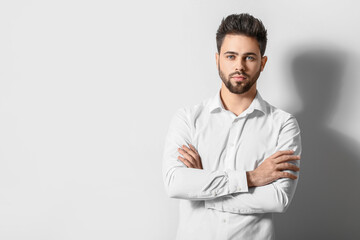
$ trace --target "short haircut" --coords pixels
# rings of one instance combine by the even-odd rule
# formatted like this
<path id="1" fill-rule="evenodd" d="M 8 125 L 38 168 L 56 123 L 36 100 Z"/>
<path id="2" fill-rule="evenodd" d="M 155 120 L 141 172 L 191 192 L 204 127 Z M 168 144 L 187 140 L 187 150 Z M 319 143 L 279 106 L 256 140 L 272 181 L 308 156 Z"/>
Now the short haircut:
<path id="1" fill-rule="evenodd" d="M 267 31 L 264 26 L 262 22 L 258 19 L 247 13 L 243 13 L 241 14 L 233 14 L 226 17 L 225 19 L 223 18 L 221 23 L 217 31 L 216 36 L 217 47 L 218 53 L 220 53 L 221 47 L 226 34 L 241 34 L 247 36 L 256 38 L 259 44 L 261 56 L 264 56 L 267 42 Z"/>

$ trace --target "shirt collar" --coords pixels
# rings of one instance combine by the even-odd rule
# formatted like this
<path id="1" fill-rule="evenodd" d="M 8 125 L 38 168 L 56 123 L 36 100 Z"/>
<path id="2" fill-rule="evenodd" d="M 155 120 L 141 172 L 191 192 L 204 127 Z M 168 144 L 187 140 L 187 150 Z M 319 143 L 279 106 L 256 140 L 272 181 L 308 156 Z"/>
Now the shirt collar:
<path id="1" fill-rule="evenodd" d="M 256 96 L 246 111 L 250 113 L 254 110 L 258 110 L 264 113 L 265 115 L 266 111 L 266 104 L 262 97 L 261 96 L 258 90 L 257 91 Z M 216 110 L 226 110 L 224 106 L 220 97 L 220 90 L 218 90 L 215 96 L 210 100 L 209 109 L 210 113 L 216 112 Z"/>

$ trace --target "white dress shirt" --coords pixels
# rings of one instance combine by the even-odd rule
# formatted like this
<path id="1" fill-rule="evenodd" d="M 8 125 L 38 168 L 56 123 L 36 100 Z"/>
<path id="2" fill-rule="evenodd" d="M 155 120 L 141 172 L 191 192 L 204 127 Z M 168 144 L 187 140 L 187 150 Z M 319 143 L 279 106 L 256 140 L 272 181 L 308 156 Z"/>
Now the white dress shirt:
<path id="1" fill-rule="evenodd" d="M 180 199 L 179 211 L 179 223 L 177 235 L 177 240 L 212 240 L 249 239 L 254 240 L 275 239 L 272 212 L 284 212 L 289 205 L 294 194 L 298 180 L 283 178 L 265 186 L 248 188 L 247 184 L 246 171 L 251 171 L 258 167 L 264 160 L 279 150 L 294 150 L 296 155 L 301 155 L 301 142 L 299 126 L 294 116 L 271 105 L 262 99 L 258 90 L 255 98 L 247 109 L 238 116 L 224 108 L 218 91 L 216 95 L 192 107 L 181 108 L 173 115 L 166 137 L 163 158 L 163 177 L 166 190 L 170 197 Z M 177 158 L 180 154 L 177 149 L 190 143 L 197 149 L 202 161 L 203 169 L 188 168 Z M 299 167 L 299 159 L 291 162 Z M 290 172 L 298 176 L 298 172 Z"/>

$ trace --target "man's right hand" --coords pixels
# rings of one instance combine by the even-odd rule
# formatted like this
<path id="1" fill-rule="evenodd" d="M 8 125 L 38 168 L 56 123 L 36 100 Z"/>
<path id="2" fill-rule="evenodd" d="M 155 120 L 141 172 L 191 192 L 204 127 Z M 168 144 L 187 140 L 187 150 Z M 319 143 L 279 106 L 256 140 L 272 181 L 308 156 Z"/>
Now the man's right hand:
<path id="1" fill-rule="evenodd" d="M 247 176 L 248 187 L 254 187 L 266 185 L 275 181 L 280 178 L 289 178 L 294 180 L 298 177 L 288 172 L 284 172 L 284 170 L 290 170 L 296 172 L 300 170 L 297 166 L 287 162 L 294 160 L 299 160 L 301 156 L 293 155 L 294 151 L 290 150 L 285 151 L 279 151 L 274 154 L 268 158 L 255 169 L 256 170 L 246 172 Z"/>

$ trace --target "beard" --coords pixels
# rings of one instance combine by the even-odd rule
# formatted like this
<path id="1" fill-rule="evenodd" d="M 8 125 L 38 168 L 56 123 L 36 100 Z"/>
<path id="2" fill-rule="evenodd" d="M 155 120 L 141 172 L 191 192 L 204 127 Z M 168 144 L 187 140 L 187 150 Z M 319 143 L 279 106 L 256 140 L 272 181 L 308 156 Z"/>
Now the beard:
<path id="1" fill-rule="evenodd" d="M 257 80 L 259 76 L 261 71 L 261 66 L 259 69 L 253 76 L 249 76 L 249 75 L 242 71 L 237 71 L 232 73 L 227 76 L 224 73 L 220 68 L 220 62 L 218 65 L 218 69 L 219 75 L 225 85 L 231 93 L 238 94 L 242 94 L 250 90 Z M 238 75 L 242 75 L 246 77 L 247 78 L 240 82 L 236 82 L 232 83 L 231 81 L 231 77 L 236 74 Z"/>

